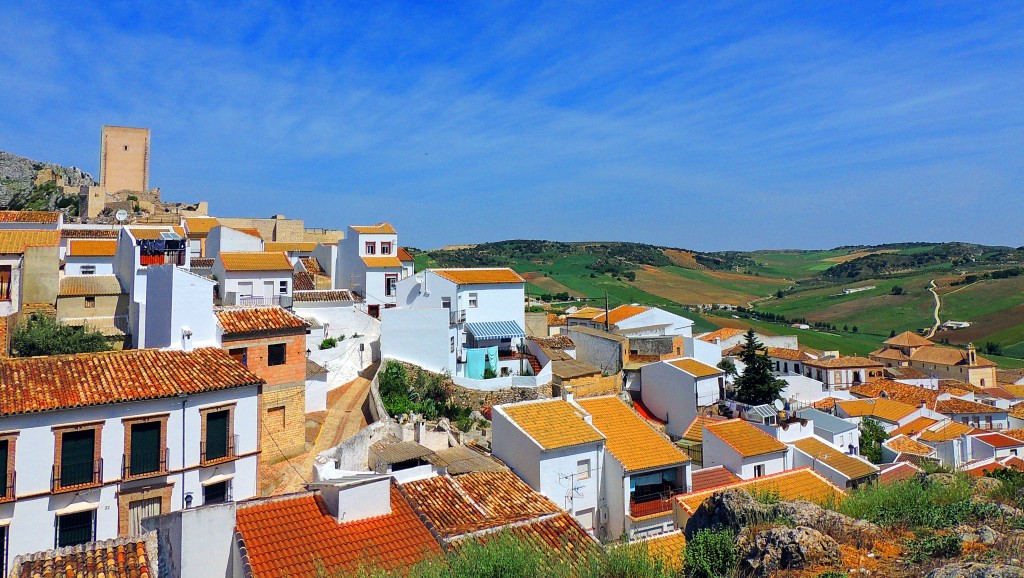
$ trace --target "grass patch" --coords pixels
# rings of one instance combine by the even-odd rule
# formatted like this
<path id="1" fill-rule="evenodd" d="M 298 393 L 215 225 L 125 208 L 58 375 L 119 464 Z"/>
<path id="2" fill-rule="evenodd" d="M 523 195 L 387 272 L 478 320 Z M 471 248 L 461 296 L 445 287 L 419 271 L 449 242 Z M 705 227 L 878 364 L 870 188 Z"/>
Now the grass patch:
<path id="1" fill-rule="evenodd" d="M 874 484 L 861 487 L 851 493 L 838 507 L 838 511 L 851 517 L 865 519 L 880 526 L 911 529 L 922 528 L 934 530 L 948 528 L 969 521 L 983 520 L 1000 515 L 998 507 L 993 504 L 972 502 L 973 488 L 966 476 L 954 475 L 950 484 L 931 482 L 924 478 L 915 478 L 886 485 Z"/>

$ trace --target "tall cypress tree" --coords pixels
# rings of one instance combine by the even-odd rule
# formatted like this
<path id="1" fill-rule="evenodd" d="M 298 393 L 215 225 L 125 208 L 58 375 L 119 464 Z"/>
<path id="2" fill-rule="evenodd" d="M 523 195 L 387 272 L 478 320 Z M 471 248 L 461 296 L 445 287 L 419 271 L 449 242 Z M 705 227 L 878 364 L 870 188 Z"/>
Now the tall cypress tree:
<path id="1" fill-rule="evenodd" d="M 782 390 L 785 386 L 786 382 L 775 377 L 772 372 L 771 361 L 763 350 L 763 345 L 757 340 L 753 327 L 746 334 L 743 348 L 740 355 L 740 359 L 745 366 L 742 375 L 734 381 L 737 401 L 751 405 L 758 405 L 771 403 L 778 399 Z"/>

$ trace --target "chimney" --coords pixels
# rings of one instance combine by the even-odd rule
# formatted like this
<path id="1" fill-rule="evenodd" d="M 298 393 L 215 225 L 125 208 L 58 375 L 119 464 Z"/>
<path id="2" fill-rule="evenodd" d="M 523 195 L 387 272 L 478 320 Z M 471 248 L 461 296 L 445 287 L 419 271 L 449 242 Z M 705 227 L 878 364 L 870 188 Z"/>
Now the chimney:
<path id="1" fill-rule="evenodd" d="M 391 476 L 378 476 L 353 481 L 312 483 L 309 487 L 320 491 L 323 500 L 328 510 L 339 523 L 346 523 L 390 514 L 392 510 L 391 505 Z"/>

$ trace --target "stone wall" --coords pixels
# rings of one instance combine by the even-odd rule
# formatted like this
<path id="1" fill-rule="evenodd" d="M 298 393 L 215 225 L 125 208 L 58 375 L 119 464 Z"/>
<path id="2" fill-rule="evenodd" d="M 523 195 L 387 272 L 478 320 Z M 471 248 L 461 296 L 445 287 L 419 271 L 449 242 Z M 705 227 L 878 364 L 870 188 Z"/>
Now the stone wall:
<path id="1" fill-rule="evenodd" d="M 305 449 L 305 383 L 265 387 L 261 397 L 263 424 L 260 437 L 261 459 L 262 464 L 271 464 L 302 453 Z"/>
<path id="2" fill-rule="evenodd" d="M 343 239 L 345 234 L 344 230 L 323 229 L 311 229 L 307 228 L 304 232 L 304 242 L 313 242 L 327 244 L 333 244 Z"/>
<path id="3" fill-rule="evenodd" d="M 568 387 L 575 397 L 580 398 L 617 394 L 622 390 L 622 383 L 621 374 L 613 374 L 605 376 L 601 375 L 584 377 L 561 381 L 562 382 L 554 387 L 556 391 L 553 393 L 561 394 L 560 388 Z"/>
<path id="4" fill-rule="evenodd" d="M 142 192 L 149 191 L 150 130 L 146 128 L 103 126 L 101 137 L 100 186 L 104 190 L 113 192 L 125 190 Z"/>
<path id="5" fill-rule="evenodd" d="M 264 241 L 287 242 L 306 242 L 306 231 L 303 219 L 288 219 L 281 215 L 277 215 L 271 218 L 218 218 L 220 224 L 232 228 L 254 228 L 258 230 Z"/>
<path id="6" fill-rule="evenodd" d="M 514 402 L 548 398 L 552 397 L 552 387 L 551 383 L 535 387 L 519 387 L 490 391 L 482 391 L 465 388 L 452 383 L 448 385 L 452 404 L 474 410 L 478 410 L 496 405 Z"/>

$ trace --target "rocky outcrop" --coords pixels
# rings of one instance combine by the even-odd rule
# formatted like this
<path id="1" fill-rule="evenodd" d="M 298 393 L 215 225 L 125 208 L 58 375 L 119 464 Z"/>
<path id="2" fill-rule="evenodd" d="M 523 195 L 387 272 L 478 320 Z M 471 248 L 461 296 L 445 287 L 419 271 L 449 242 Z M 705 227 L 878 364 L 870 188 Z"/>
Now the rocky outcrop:
<path id="1" fill-rule="evenodd" d="M 740 575 L 748 576 L 767 577 L 781 570 L 793 569 L 798 570 L 814 565 L 835 566 L 841 562 L 841 553 L 839 545 L 834 539 L 812 528 L 804 526 L 791 527 L 776 527 L 756 532 L 747 531 L 740 535 L 737 546 L 741 554 L 739 563 Z"/>
<path id="2" fill-rule="evenodd" d="M 14 195 L 26 195 L 31 192 L 38 173 L 44 169 L 50 169 L 52 173 L 62 179 L 64 185 L 75 187 L 82 185 L 91 185 L 96 184 L 92 176 L 75 167 L 68 167 L 52 163 L 36 161 L 7 152 L 0 151 L 0 208 L 6 208 Z"/>
<path id="3" fill-rule="evenodd" d="M 954 563 L 934 570 L 927 574 L 927 578 L 1024 578 L 1024 568 L 1009 565 L 999 564 L 964 563 Z"/>

